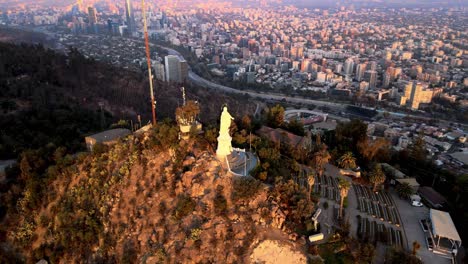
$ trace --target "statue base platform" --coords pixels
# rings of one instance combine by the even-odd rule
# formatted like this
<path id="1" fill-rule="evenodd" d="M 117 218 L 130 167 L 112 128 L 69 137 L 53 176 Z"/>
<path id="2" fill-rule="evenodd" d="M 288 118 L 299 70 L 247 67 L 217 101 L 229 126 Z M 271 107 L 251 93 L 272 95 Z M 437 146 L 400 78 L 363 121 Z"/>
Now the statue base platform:
<path id="1" fill-rule="evenodd" d="M 252 153 L 248 152 L 243 149 L 238 149 L 234 148 L 231 154 L 225 157 L 224 163 L 227 163 L 229 171 L 235 175 L 240 176 L 247 176 L 256 166 L 258 162 L 257 157 Z"/>
<path id="2" fill-rule="evenodd" d="M 232 137 L 228 135 L 220 135 L 217 140 L 218 140 L 218 146 L 216 151 L 216 155 L 217 155 L 219 159 L 223 159 L 232 153 L 233 149 L 232 148 L 231 141 L 232 143 Z"/>

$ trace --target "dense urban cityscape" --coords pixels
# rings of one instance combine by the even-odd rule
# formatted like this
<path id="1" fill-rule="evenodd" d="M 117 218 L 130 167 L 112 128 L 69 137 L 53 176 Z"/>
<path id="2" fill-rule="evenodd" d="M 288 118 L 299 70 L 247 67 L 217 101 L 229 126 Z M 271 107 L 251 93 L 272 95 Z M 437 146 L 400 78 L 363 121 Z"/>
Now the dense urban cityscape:
<path id="1" fill-rule="evenodd" d="M 56 2 L 50 1 L 0 1 L 0 42 L 20 44 L 0 47 L 0 103 L 5 124 L 27 130 L 49 118 L 48 125 L 67 118 L 52 117 L 68 104 L 82 115 L 89 122 L 85 128 L 72 129 L 73 140 L 60 136 L 21 137 L 12 130 L 0 128 L 0 164 L 1 202 L 12 204 L 0 207 L 0 223 L 5 222 L 5 229 L 0 229 L 0 262 L 57 263 L 71 262 L 162 263 L 171 262 L 334 263 L 464 263 L 468 260 L 462 241 L 467 239 L 468 171 L 468 5 L 462 1 L 391 1 L 383 3 L 372 1 L 223 1 L 115 1 L 85 0 Z M 90 212 L 78 194 L 86 192 L 80 180 L 94 186 L 96 172 L 111 179 L 95 208 L 78 234 L 70 243 L 80 244 L 80 253 L 69 251 L 63 240 L 80 222 L 67 223 L 60 208 L 81 208 L 80 214 Z M 54 192 L 64 193 L 60 176 L 48 177 L 52 167 L 64 175 L 74 175 L 69 200 L 80 205 L 68 207 L 55 201 L 56 194 L 44 200 L 30 198 L 45 183 L 54 183 Z M 14 116 L 29 108 L 35 111 L 44 107 L 49 112 L 17 124 Z M 216 239 L 233 253 L 193 253 L 216 245 Z M 42 166 L 34 155 L 48 155 L 52 145 L 56 149 Z M 209 187 L 199 175 L 219 175 L 233 176 L 213 176 L 216 180 Z M 132 245 L 122 242 L 119 229 L 131 237 Z M 160 214 L 156 217 L 147 201 L 154 201 Z M 159 196 L 147 190 L 152 185 L 163 190 Z M 6 227 L 21 218 L 20 230 Z M 30 183 L 36 175 L 44 175 L 34 188 Z M 230 232 L 240 234 L 234 240 L 221 236 Z M 89 230 L 99 234 L 97 239 L 86 237 Z M 153 107 L 153 122 L 149 121 L 151 112 L 142 103 Z M 170 220 L 164 221 L 162 212 L 173 214 Z M 145 221 L 151 215 L 161 222 Z M 110 168 L 116 164 L 120 167 L 114 173 Z M 114 174 L 123 175 L 120 180 L 114 179 Z M 162 113 L 157 124 L 155 113 Z M 19 65 L 20 61 L 37 66 Z M 121 241 L 107 244 L 106 239 Z M 117 253 L 108 253 L 113 246 Z"/>

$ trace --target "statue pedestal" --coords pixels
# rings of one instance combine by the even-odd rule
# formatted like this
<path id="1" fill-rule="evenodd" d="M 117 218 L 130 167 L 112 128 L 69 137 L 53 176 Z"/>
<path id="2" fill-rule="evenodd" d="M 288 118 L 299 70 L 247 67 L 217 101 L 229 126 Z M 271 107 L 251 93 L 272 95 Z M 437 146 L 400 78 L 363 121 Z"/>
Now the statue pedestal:
<path id="1" fill-rule="evenodd" d="M 217 156 L 220 160 L 224 161 L 225 157 L 231 154 L 232 152 L 232 144 L 231 146 L 232 137 L 228 135 L 221 135 L 217 138 L 218 144 L 217 150 L 216 152 Z"/>

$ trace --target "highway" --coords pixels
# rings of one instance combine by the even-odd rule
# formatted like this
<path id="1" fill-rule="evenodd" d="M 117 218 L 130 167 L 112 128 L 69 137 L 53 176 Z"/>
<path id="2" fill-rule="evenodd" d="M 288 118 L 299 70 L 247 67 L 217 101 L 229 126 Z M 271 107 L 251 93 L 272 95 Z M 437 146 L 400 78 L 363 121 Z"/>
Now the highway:
<path id="1" fill-rule="evenodd" d="M 212 82 L 201 77 L 189 69 L 189 73 L 188 76 L 190 81 L 200 86 L 211 89 L 233 94 L 249 95 L 250 97 L 259 99 L 280 101 L 298 104 L 321 106 L 324 106 L 336 109 L 340 111 L 345 111 L 347 106 L 352 106 L 352 104 L 340 103 L 336 103 L 327 101 L 315 100 L 297 97 L 267 93 L 249 91 L 245 90 L 240 90 L 229 87 Z M 390 117 L 400 119 L 406 117 L 417 119 L 424 121 L 429 121 L 433 118 L 405 113 L 388 111 L 384 109 L 375 109 L 379 114 L 388 113 Z M 446 120 L 437 118 L 437 121 L 442 125 L 450 127 L 450 124 L 456 124 L 466 130 L 468 126 L 467 124 L 457 122 L 450 120 Z M 159 45 L 155 45 L 161 48 L 165 49 L 172 55 L 177 55 L 183 57 L 180 53 L 175 50 Z"/>
<path id="2" fill-rule="evenodd" d="M 216 90 L 227 93 L 244 95 L 248 95 L 253 98 L 267 100 L 271 100 L 280 101 L 298 104 L 321 106 L 324 106 L 336 109 L 340 111 L 345 111 L 347 106 L 351 106 L 351 104 L 340 103 L 336 103 L 327 101 L 315 100 L 297 97 L 267 93 L 249 91 L 245 90 L 240 90 L 229 87 L 212 82 L 201 77 L 189 69 L 188 77 L 191 82 L 200 86 L 211 89 Z M 409 117 L 428 121 L 432 119 L 430 117 L 426 117 L 404 113 L 387 111 L 378 109 L 379 110 L 375 110 L 380 114 L 387 112 L 391 117 L 398 118 Z M 155 45 L 168 51 L 172 55 L 176 55 L 183 57 L 180 53 L 173 49 L 159 45 Z M 445 124 L 454 123 L 453 121 L 437 119 Z M 464 127 L 464 124 L 458 124 Z"/>
<path id="3" fill-rule="evenodd" d="M 191 70 L 189 70 L 188 77 L 190 81 L 198 85 L 203 87 L 220 91 L 227 93 L 244 95 L 248 95 L 253 98 L 268 100 L 283 101 L 294 103 L 307 104 L 311 105 L 332 107 L 340 109 L 345 109 L 347 104 L 334 103 L 332 102 L 293 97 L 268 93 L 255 92 L 251 91 L 235 89 L 227 86 L 221 85 L 205 79 L 201 77 Z M 173 49 L 159 45 L 155 45 L 168 51 L 170 55 L 177 55 L 183 58 L 183 57 L 180 53 Z"/>

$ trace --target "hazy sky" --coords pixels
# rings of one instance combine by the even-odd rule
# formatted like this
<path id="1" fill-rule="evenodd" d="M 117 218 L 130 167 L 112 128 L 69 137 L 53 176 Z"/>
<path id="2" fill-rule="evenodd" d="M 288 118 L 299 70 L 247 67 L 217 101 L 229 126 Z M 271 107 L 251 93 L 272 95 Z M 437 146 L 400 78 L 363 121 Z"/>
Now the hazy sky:
<path id="1" fill-rule="evenodd" d="M 282 0 L 283 4 L 291 4 L 303 7 L 327 7 L 341 5 L 348 5 L 353 4 L 359 6 L 363 5 L 370 6 L 411 6 L 415 7 L 419 6 L 424 7 L 432 6 L 436 7 L 445 6 L 468 6 L 468 0 Z M 19 4 L 39 4 L 60 6 L 69 5 L 77 0 L 0 0 L 0 6 L 12 6 Z M 231 2 L 239 4 L 247 2 L 251 3 L 256 2 L 260 2 L 260 0 L 231 0 Z M 125 0 L 102 0 L 113 2 Z M 193 0 L 193 2 L 205 2 L 202 0 Z M 146 0 L 149 2 L 153 2 L 158 0 Z M 141 0 L 132 0 L 135 2 L 139 2 Z M 274 1 L 267 1 L 268 2 L 278 2 L 278 0 Z M 228 0 L 220 0 L 223 1 L 230 1 Z"/>

